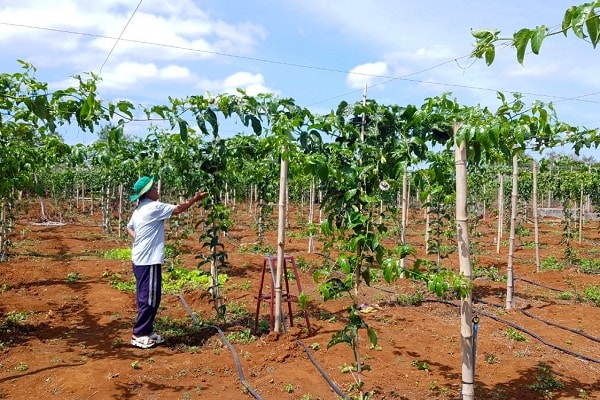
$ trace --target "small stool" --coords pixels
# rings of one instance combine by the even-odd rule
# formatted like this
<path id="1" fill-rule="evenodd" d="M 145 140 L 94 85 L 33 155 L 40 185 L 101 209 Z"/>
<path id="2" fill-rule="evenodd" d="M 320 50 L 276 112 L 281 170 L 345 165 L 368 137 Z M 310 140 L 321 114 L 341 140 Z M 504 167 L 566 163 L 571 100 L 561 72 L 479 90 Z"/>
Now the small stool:
<path id="1" fill-rule="evenodd" d="M 254 331 L 255 335 L 258 330 L 258 325 L 261 302 L 268 302 L 270 306 L 270 330 L 274 331 L 275 287 L 275 271 L 277 263 L 277 257 L 266 256 L 263 262 L 262 272 L 257 300 L 257 304 Z M 284 256 L 283 269 L 283 282 L 286 286 L 282 287 L 281 297 L 281 301 L 288 303 L 288 311 L 290 326 L 293 326 L 292 301 L 297 302 L 299 296 L 302 291 L 300 280 L 294 256 Z M 290 293 L 290 286 L 288 276 L 288 264 L 290 264 L 295 278 L 297 289 L 297 295 Z M 265 274 L 268 273 L 271 277 L 270 291 L 264 294 L 263 289 L 265 281 Z M 307 311 L 303 310 L 308 331 L 310 332 L 310 325 Z"/>

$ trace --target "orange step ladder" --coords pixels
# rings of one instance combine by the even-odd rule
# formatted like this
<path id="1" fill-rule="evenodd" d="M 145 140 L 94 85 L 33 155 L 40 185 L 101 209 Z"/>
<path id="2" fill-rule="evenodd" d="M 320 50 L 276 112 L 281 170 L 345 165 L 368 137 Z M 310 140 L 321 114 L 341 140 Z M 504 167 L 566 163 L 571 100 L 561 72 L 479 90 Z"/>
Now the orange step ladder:
<path id="1" fill-rule="evenodd" d="M 277 262 L 277 257 L 270 257 L 268 254 L 263 261 L 262 273 L 261 277 L 259 290 L 257 298 L 257 302 L 254 331 L 255 335 L 258 331 L 258 325 L 261 306 L 262 302 L 268 302 L 270 307 L 270 331 L 274 331 L 275 305 L 275 273 Z M 281 294 L 282 308 L 283 302 L 287 302 L 290 327 L 294 324 L 293 319 L 292 302 L 298 302 L 298 297 L 302 291 L 300 280 L 294 256 L 284 256 L 283 271 L 283 285 Z M 297 294 L 291 294 L 288 273 L 288 265 L 291 266 L 297 288 Z M 270 275 L 270 289 L 266 293 L 263 291 L 264 287 L 266 274 Z M 304 315 L 308 332 L 310 332 L 310 325 L 307 311 L 303 310 Z"/>

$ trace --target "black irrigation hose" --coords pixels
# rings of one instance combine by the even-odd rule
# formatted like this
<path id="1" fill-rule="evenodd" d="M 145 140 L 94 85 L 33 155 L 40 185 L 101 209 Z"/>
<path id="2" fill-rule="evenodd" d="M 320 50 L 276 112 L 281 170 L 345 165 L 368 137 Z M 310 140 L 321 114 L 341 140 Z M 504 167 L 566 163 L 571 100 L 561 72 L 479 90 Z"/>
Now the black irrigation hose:
<path id="1" fill-rule="evenodd" d="M 592 362 L 600 364 L 600 360 L 577 353 L 568 349 L 551 343 L 547 341 L 535 333 L 530 330 L 512 322 L 507 320 L 502 319 L 486 312 L 482 311 L 476 311 L 476 313 L 485 316 L 498 322 L 503 323 L 512 327 L 520 331 L 525 333 L 549 347 L 553 348 L 562 352 L 569 355 Z M 458 307 L 460 307 L 460 305 L 449 301 L 441 300 L 428 299 L 423 301 L 433 302 L 437 302 Z"/>
<path id="2" fill-rule="evenodd" d="M 239 358 L 233 346 L 230 342 L 226 337 L 224 333 L 218 326 L 210 325 L 203 325 L 203 326 L 212 328 L 216 330 L 229 349 L 233 356 L 240 379 L 240 380 L 243 385 L 254 398 L 258 400 L 263 400 L 258 393 L 252 389 L 246 380 L 243 372 Z"/>
<path id="3" fill-rule="evenodd" d="M 516 277 L 515 280 L 521 280 L 530 284 L 541 287 L 551 290 L 559 292 L 563 292 L 563 290 L 555 288 L 550 287 L 521 277 Z"/>
<path id="4" fill-rule="evenodd" d="M 535 319 L 550 326 L 565 330 L 584 337 L 590 340 L 595 342 L 600 343 L 600 338 L 593 336 L 579 330 L 561 325 L 550 321 L 545 320 L 539 317 L 535 316 L 524 309 L 519 309 L 523 314 L 530 318 Z M 478 299 L 474 299 L 474 301 L 493 306 L 500 308 L 503 306 L 482 300 Z"/>
<path id="5" fill-rule="evenodd" d="M 296 338 L 296 342 L 303 347 L 310 360 L 333 390 L 344 400 L 351 399 L 347 395 L 343 393 L 331 379 L 326 372 L 318 363 L 308 348 L 304 343 L 297 339 Z"/>
<path id="6" fill-rule="evenodd" d="M 230 342 L 226 337 L 224 333 L 218 326 L 212 325 L 203 325 L 203 327 L 213 328 L 217 331 L 224 343 L 226 344 L 230 351 L 234 360 L 241 382 L 246 389 L 255 399 L 259 400 L 263 400 L 258 393 L 252 389 L 246 380 L 242 369 L 240 360 L 233 346 Z M 198 320 L 189 307 L 181 294 L 177 295 L 180 300 L 185 310 L 187 311 L 194 323 L 198 324 L 200 322 Z"/>

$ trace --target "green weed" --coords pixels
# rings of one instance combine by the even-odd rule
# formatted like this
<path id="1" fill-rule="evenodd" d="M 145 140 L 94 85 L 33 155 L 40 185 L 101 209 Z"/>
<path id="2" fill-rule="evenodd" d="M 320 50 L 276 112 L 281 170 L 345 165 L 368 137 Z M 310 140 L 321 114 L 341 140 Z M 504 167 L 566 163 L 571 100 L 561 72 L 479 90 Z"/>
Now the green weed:
<path id="1" fill-rule="evenodd" d="M 591 285 L 584 288 L 583 297 L 587 300 L 593 303 L 597 306 L 600 306 L 600 287 L 593 285 Z"/>
<path id="2" fill-rule="evenodd" d="M 106 259 L 121 260 L 131 260 L 131 248 L 123 248 L 119 249 L 113 249 L 102 253 L 102 257 Z"/>
<path id="3" fill-rule="evenodd" d="M 80 273 L 76 272 L 72 272 L 66 275 L 65 281 L 68 283 L 75 283 L 82 279 L 83 279 L 83 277 Z"/>
<path id="4" fill-rule="evenodd" d="M 515 329 L 511 327 L 507 327 L 503 335 L 514 341 L 519 342 L 525 342 L 527 341 L 527 337 Z"/>
<path id="5" fill-rule="evenodd" d="M 541 261 L 541 265 L 540 266 L 541 270 L 548 271 L 553 270 L 558 271 L 562 271 L 564 268 L 564 264 L 553 256 L 551 256 Z"/>
<path id="6" fill-rule="evenodd" d="M 549 365 L 543 362 L 539 362 L 537 367 L 538 373 L 534 376 L 536 383 L 527 386 L 529 388 L 540 394 L 546 398 L 552 398 L 553 396 L 552 391 L 558 389 L 562 389 L 563 385 L 558 378 L 555 377 Z"/>
<path id="7" fill-rule="evenodd" d="M 417 367 L 418 370 L 421 370 L 429 372 L 430 371 L 430 367 L 427 362 L 424 361 L 414 360 L 411 363 L 411 365 Z"/>

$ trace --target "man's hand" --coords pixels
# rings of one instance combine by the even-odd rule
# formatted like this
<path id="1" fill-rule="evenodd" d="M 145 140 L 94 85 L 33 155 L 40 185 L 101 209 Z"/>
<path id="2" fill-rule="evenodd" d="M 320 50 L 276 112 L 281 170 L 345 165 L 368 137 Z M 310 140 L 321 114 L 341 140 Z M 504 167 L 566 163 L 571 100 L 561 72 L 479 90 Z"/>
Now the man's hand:
<path id="1" fill-rule="evenodd" d="M 209 193 L 204 191 L 199 191 L 195 194 L 194 199 L 194 201 L 197 202 L 203 199 L 209 195 Z"/>

